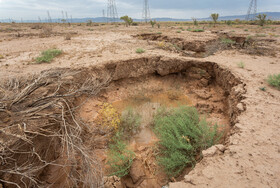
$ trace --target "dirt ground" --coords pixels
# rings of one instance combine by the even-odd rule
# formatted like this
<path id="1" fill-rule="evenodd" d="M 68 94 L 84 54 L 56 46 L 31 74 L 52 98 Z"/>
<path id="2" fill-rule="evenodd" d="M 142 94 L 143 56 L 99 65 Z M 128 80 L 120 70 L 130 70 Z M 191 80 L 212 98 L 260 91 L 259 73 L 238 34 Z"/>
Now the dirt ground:
<path id="1" fill-rule="evenodd" d="M 268 74 L 280 74 L 280 26 L 269 25 L 264 27 L 243 25 L 209 27 L 209 26 L 199 26 L 200 28 L 204 27 L 205 32 L 193 32 L 186 30 L 193 27 L 192 25 L 174 24 L 162 24 L 160 28 L 153 28 L 149 25 L 145 25 L 126 27 L 122 25 L 101 25 L 89 26 L 76 24 L 71 26 L 65 25 L 44 25 L 45 28 L 53 28 L 49 32 L 43 29 L 30 29 L 35 24 L 0 24 L 0 79 L 18 76 L 26 76 L 46 70 L 60 68 L 71 68 L 76 69 L 97 66 L 110 62 L 126 61 L 135 58 L 152 58 L 156 56 L 162 56 L 170 58 L 178 58 L 190 61 L 214 62 L 225 69 L 229 70 L 245 84 L 246 93 L 242 103 L 246 106 L 246 110 L 240 114 L 232 127 L 231 134 L 222 153 L 215 147 L 204 152 L 205 156 L 181 182 L 170 183 L 169 188 L 192 187 L 271 187 L 276 188 L 280 187 L 280 127 L 280 91 L 268 85 L 266 81 Z M 56 58 L 50 63 L 36 64 L 35 59 L 41 52 L 50 48 L 62 49 L 63 54 Z M 220 40 L 225 37 L 234 40 L 236 44 L 226 44 L 220 45 Z M 142 48 L 146 51 L 140 55 L 135 52 L 137 48 Z M 71 40 L 65 40 L 66 34 L 71 34 Z M 237 66 L 240 62 L 244 63 L 244 68 Z M 144 33 L 149 33 L 152 37 L 144 37 Z M 264 92 L 259 89 L 263 87 L 267 88 Z"/>

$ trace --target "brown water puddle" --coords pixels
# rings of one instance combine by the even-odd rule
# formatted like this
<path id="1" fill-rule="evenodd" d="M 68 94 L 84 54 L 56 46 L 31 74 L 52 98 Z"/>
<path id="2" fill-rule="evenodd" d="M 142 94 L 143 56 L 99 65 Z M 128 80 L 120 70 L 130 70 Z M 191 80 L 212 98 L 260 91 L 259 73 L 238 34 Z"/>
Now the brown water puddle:
<path id="1" fill-rule="evenodd" d="M 142 117 L 141 119 L 140 132 L 131 139 L 130 145 L 136 149 L 138 147 L 142 145 L 149 145 L 157 141 L 157 139 L 150 127 L 149 127 L 153 120 L 153 117 L 156 112 L 161 106 L 170 107 L 177 107 L 181 105 L 192 105 L 192 102 L 189 97 L 178 91 L 168 91 L 168 92 L 149 95 L 139 95 L 122 100 L 116 101 L 112 103 L 113 107 L 117 109 L 117 111 L 122 112 L 128 108 L 132 108 L 136 112 Z"/>

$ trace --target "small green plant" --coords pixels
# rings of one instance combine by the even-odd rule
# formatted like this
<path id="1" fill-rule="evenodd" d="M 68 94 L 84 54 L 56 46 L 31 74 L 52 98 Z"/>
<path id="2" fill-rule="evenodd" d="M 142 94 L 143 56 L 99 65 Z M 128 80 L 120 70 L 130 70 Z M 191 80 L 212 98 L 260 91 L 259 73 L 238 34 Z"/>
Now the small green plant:
<path id="1" fill-rule="evenodd" d="M 181 31 L 177 31 L 177 33 L 181 33 Z"/>
<path id="2" fill-rule="evenodd" d="M 150 23 L 152 26 L 153 28 L 156 23 L 156 20 L 152 21 L 151 19 Z"/>
<path id="3" fill-rule="evenodd" d="M 269 84 L 270 85 L 278 89 L 279 91 L 280 89 L 280 74 L 277 75 L 275 74 L 271 75 L 269 75 L 267 81 Z"/>
<path id="4" fill-rule="evenodd" d="M 108 156 L 107 163 L 109 166 L 110 167 L 109 172 L 109 176 L 115 176 L 122 177 L 128 174 L 134 158 L 135 157 L 135 153 L 127 148 L 127 146 L 123 140 L 122 142 L 122 133 L 118 132 L 117 132 L 115 136 L 114 136 L 110 145 L 109 146 Z"/>
<path id="5" fill-rule="evenodd" d="M 187 31 L 192 31 L 192 29 L 190 28 L 188 28 Z"/>
<path id="6" fill-rule="evenodd" d="M 92 26 L 93 23 L 92 20 L 87 20 L 86 26 L 87 25 L 88 26 Z"/>
<path id="7" fill-rule="evenodd" d="M 196 27 L 198 24 L 198 23 L 197 19 L 193 17 L 192 19 L 193 21 L 193 23 Z"/>
<path id="8" fill-rule="evenodd" d="M 137 113 L 131 108 L 129 108 L 123 112 L 121 117 L 121 121 L 119 129 L 119 131 L 123 133 L 124 140 L 125 139 L 131 139 L 129 138 L 139 132 L 139 130 L 141 122 L 141 116 Z"/>
<path id="9" fill-rule="evenodd" d="M 41 56 L 37 57 L 36 60 L 37 63 L 47 63 L 51 62 L 54 58 L 62 53 L 62 50 L 54 49 L 48 49 L 50 50 L 43 51 L 41 54 Z"/>
<path id="10" fill-rule="evenodd" d="M 245 41 L 248 42 L 252 40 L 252 36 L 247 36 Z"/>
<path id="11" fill-rule="evenodd" d="M 266 34 L 257 34 L 254 36 L 259 37 L 266 37 Z"/>
<path id="12" fill-rule="evenodd" d="M 216 26 L 218 18 L 219 18 L 219 14 L 218 13 L 215 13 L 211 14 L 211 17 L 214 22 L 214 26 Z"/>
<path id="13" fill-rule="evenodd" d="M 248 30 L 249 29 L 245 29 L 243 30 L 247 32 Z"/>
<path id="14" fill-rule="evenodd" d="M 204 32 L 204 30 L 202 29 L 196 29 L 192 30 L 192 32 Z"/>
<path id="15" fill-rule="evenodd" d="M 262 91 L 266 91 L 266 87 L 260 87 L 259 89 Z"/>
<path id="16" fill-rule="evenodd" d="M 120 18 L 120 19 L 124 21 L 127 28 L 129 26 L 133 23 L 133 19 L 129 17 L 127 15 Z"/>
<path id="17" fill-rule="evenodd" d="M 210 147 L 218 142 L 222 135 L 223 134 L 217 132 L 217 125 L 211 127 L 205 119 L 200 117 L 198 111 L 194 107 L 182 106 L 177 108 L 172 109 L 160 108 L 156 114 L 154 118 L 154 131 L 159 139 L 158 145 L 159 153 L 157 160 L 160 166 L 164 168 L 166 174 L 170 177 L 174 177 L 180 174 L 185 167 L 195 164 L 195 157 L 203 150 Z"/>
<path id="18" fill-rule="evenodd" d="M 145 52 L 145 50 L 141 48 L 137 48 L 139 49 L 136 49 L 136 53 L 139 53 L 140 54 Z"/>
<path id="19" fill-rule="evenodd" d="M 228 38 L 222 38 L 221 41 L 223 44 L 232 45 L 236 43 L 236 42 Z"/>
<path id="20" fill-rule="evenodd" d="M 232 21 L 231 20 L 227 20 L 226 23 L 228 26 L 232 25 Z"/>
<path id="21" fill-rule="evenodd" d="M 236 65 L 238 65 L 238 67 L 244 69 L 245 65 L 244 62 L 240 62 Z"/>
<path id="22" fill-rule="evenodd" d="M 157 22 L 157 27 L 160 28 L 162 26 L 158 23 Z"/>
<path id="23" fill-rule="evenodd" d="M 157 32 L 157 34 L 162 34 L 162 32 Z"/>

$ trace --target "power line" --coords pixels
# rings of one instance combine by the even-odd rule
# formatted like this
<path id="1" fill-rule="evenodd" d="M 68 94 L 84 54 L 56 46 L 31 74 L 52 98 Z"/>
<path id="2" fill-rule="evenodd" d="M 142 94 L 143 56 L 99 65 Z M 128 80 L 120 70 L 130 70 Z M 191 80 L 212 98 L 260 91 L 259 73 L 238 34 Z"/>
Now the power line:
<path id="1" fill-rule="evenodd" d="M 52 21 L 49 11 L 47 11 L 48 18 L 48 22 L 51 23 Z"/>
<path id="2" fill-rule="evenodd" d="M 251 0 L 247 13 L 246 18 L 246 20 L 254 20 L 256 19 L 257 9 L 257 0 Z"/>
<path id="3" fill-rule="evenodd" d="M 118 19 L 117 7 L 116 6 L 115 0 L 108 0 L 107 13 L 107 22 L 116 22 Z"/>
<path id="4" fill-rule="evenodd" d="M 150 20 L 150 12 L 149 7 L 148 0 L 144 0 L 143 8 L 142 17 L 144 19 L 146 23 Z"/>

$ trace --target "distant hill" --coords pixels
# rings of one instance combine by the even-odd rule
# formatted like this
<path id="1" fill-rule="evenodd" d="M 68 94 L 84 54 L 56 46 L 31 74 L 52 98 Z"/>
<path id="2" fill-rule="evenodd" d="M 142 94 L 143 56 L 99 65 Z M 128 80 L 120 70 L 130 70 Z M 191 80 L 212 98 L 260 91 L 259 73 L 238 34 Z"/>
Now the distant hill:
<path id="1" fill-rule="evenodd" d="M 96 22 L 99 23 L 103 22 L 107 22 L 107 18 L 105 17 L 98 17 L 94 18 L 74 18 L 73 17 L 72 22 L 77 23 L 83 23 L 89 21 L 87 20 L 92 20 L 92 22 Z M 275 20 L 280 20 L 280 12 L 261 12 L 257 14 L 266 14 L 268 19 Z M 233 20 L 237 19 L 244 20 L 246 16 L 247 15 L 235 15 L 233 16 L 221 16 L 220 15 L 219 20 Z M 191 21 L 191 19 L 184 19 L 166 18 L 152 18 L 153 20 L 162 21 L 173 21 L 177 22 L 182 21 Z M 0 22 L 9 22 L 13 21 L 17 22 L 21 22 L 20 20 L 16 20 L 2 19 L 4 20 L 0 20 Z M 197 20 L 202 21 L 207 21 L 212 19 L 209 17 L 207 18 L 197 18 Z M 39 21 L 37 20 L 24 20 L 24 22 L 30 23 L 37 22 Z M 53 19 L 52 22 L 61 22 L 61 19 Z M 132 19 L 136 22 L 140 22 L 144 20 L 141 19 Z M 120 22 L 123 21 L 119 19 L 116 21 Z M 42 20 L 42 22 L 47 22 L 47 20 Z M 70 22 L 70 19 L 69 20 Z"/>

